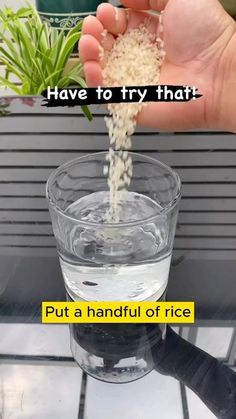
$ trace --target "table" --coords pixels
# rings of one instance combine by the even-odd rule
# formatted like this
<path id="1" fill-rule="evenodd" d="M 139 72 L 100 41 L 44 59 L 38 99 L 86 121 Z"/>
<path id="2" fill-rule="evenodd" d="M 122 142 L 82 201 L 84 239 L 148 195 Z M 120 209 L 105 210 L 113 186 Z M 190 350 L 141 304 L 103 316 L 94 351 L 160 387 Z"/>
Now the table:
<path id="1" fill-rule="evenodd" d="M 2 419 L 9 418 L 23 419 L 33 418 L 40 419 L 56 417 L 99 419 L 117 418 L 121 416 L 128 419 L 145 417 L 169 419 L 202 418 L 206 419 L 215 417 L 192 392 L 175 379 L 164 376 L 155 371 L 137 382 L 118 386 L 99 382 L 86 376 L 74 362 L 70 352 L 68 327 L 64 325 L 40 325 L 40 305 L 42 300 L 66 300 L 57 256 L 36 257 L 18 256 L 5 256 L 0 254 L 1 278 L 5 277 L 5 285 L 1 280 L 0 311 L 0 364 L 1 390 L 0 402 Z M 207 268 L 201 260 L 193 266 L 194 277 L 188 279 L 184 274 L 186 267 L 184 262 L 177 266 L 172 266 L 168 299 L 174 300 L 190 300 L 194 295 L 197 302 L 197 315 L 198 319 L 196 327 L 176 329 L 181 335 L 231 366 L 235 366 L 236 343 L 235 322 L 235 307 L 233 303 L 234 278 L 221 263 L 213 263 L 207 273 L 212 279 L 206 288 L 201 272 Z M 224 274 L 228 281 L 222 281 L 220 268 L 224 269 Z M 213 288 L 217 291 L 215 297 L 210 293 Z"/>
<path id="2" fill-rule="evenodd" d="M 158 365 L 157 370 L 137 382 L 118 386 L 99 382 L 85 375 L 76 364 L 71 356 L 68 327 L 64 325 L 41 325 L 41 302 L 46 300 L 65 301 L 65 293 L 44 196 L 45 181 L 52 169 L 62 162 L 92 149 L 103 149 L 106 143 L 102 126 L 101 111 L 96 112 L 95 128 L 88 128 L 75 110 L 57 110 L 50 116 L 47 110 L 40 108 L 39 99 L 35 98 L 36 107 L 30 107 L 28 98 L 24 105 L 17 99 L 10 104 L 10 115 L 0 120 L 0 347 L 0 419 L 49 419 L 53 418 L 84 419 L 146 419 L 208 419 L 216 417 L 193 392 L 181 382 L 163 374 L 163 365 Z M 236 170 L 233 164 L 236 148 L 234 135 L 197 133 L 185 135 L 159 135 L 154 146 L 152 133 L 139 132 L 137 136 L 137 150 L 154 154 L 173 165 L 174 161 L 184 183 L 184 193 L 170 277 L 168 299 L 174 301 L 196 301 L 197 311 L 197 321 L 194 327 L 173 328 L 178 334 L 224 363 L 232 369 L 236 369 L 236 315 L 235 200 L 235 193 L 233 183 L 236 179 Z M 195 352 L 191 352 L 180 373 L 186 375 L 195 356 Z M 218 382 L 212 382 L 209 388 L 214 392 Z M 141 144 L 141 134 L 145 137 L 145 148 Z M 236 417 L 236 416 L 219 416 L 227 419 Z M 97 134 L 100 142 L 93 143 Z M 175 368 L 175 361 L 170 365 Z"/>

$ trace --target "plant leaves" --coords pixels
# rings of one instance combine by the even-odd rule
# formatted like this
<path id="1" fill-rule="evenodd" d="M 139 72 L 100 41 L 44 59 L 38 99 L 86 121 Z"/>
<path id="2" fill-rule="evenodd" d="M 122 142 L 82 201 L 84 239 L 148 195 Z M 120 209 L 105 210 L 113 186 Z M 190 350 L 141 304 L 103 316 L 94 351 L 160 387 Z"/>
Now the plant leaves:
<path id="1" fill-rule="evenodd" d="M 0 8 L 0 38 L 4 40 L 0 47 L 0 60 L 6 67 L 6 73 L 5 78 L 1 76 L 0 81 L 2 85 L 12 90 L 19 95 L 33 95 L 40 94 L 49 86 L 54 89 L 56 86 L 64 88 L 68 87 L 73 83 L 82 87 L 86 87 L 85 81 L 81 74 L 82 66 L 80 62 L 73 68 L 65 74 L 65 69 L 74 48 L 81 36 L 82 27 L 83 21 L 82 20 L 73 28 L 67 31 L 59 31 L 46 25 L 41 19 L 35 8 L 26 0 L 27 7 L 21 7 L 15 13 L 10 7 Z M 9 78 L 13 73 L 22 82 L 22 86 L 20 87 L 11 82 Z M 83 112 L 90 121 L 92 116 L 87 106 L 83 106 Z"/>
<path id="2" fill-rule="evenodd" d="M 74 34 L 78 34 L 77 33 L 81 34 L 83 22 L 82 19 L 75 27 L 70 30 L 68 35 L 69 37 Z"/>
<path id="3" fill-rule="evenodd" d="M 18 10 L 16 14 L 17 17 L 20 18 L 25 18 L 31 16 L 32 12 L 32 9 L 28 7 L 26 8 L 25 6 L 23 9 L 23 7 L 19 9 Z"/>
<path id="4" fill-rule="evenodd" d="M 9 79 L 4 78 L 1 76 L 0 75 L 0 80 L 2 83 L 3 87 L 7 87 L 9 88 L 19 95 L 22 95 L 22 93 L 18 86 L 17 86 L 13 83 L 8 80 Z"/>
<path id="5" fill-rule="evenodd" d="M 82 107 L 81 105 L 81 108 L 84 114 L 90 122 L 93 120 L 93 116 L 88 107 L 88 106 L 83 105 Z"/>
<path id="6" fill-rule="evenodd" d="M 79 40 L 79 34 L 74 34 L 70 36 L 69 36 L 64 43 L 64 44 L 58 58 L 58 61 L 56 65 L 56 69 L 64 69 L 72 52 L 75 45 Z"/>
<path id="7" fill-rule="evenodd" d="M 84 88 L 87 88 L 87 85 L 83 78 L 78 75 L 74 74 L 70 76 L 70 79 L 75 82 L 79 85 Z"/>

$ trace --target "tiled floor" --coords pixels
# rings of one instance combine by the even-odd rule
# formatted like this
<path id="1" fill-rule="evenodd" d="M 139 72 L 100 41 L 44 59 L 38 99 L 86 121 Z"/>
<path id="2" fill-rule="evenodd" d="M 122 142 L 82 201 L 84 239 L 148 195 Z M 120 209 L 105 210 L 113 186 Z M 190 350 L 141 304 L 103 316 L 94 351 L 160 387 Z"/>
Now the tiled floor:
<path id="1" fill-rule="evenodd" d="M 199 327 L 197 335 L 196 346 L 197 346 L 207 352 L 211 355 L 218 358 L 226 358 L 228 351 L 230 343 L 231 338 L 233 333 L 233 328 L 221 328 L 205 327 L 207 328 Z"/>
<path id="2" fill-rule="evenodd" d="M 86 403 L 86 419 L 142 419 L 146 418 L 151 419 L 183 419 L 183 413 L 181 400 L 180 387 L 179 383 L 174 379 L 162 376 L 156 372 L 152 372 L 141 380 L 129 384 L 117 385 L 112 385 L 96 381 L 90 377 L 88 383 Z"/>
<path id="3" fill-rule="evenodd" d="M 19 365 L 0 365 L 0 419 L 78 419 L 78 409 L 80 396 L 81 376 L 81 372 L 79 368 L 75 368 L 71 366 L 67 367 Z"/>
<path id="4" fill-rule="evenodd" d="M 32 364 L 30 360 L 23 364 L 17 364 L 12 358 L 10 364 L 3 359 L 0 365 L 0 419 L 78 419 L 82 373 L 79 367 L 74 364 L 57 364 L 52 365 L 44 360 L 41 364 Z M 182 402 L 179 382 L 171 378 L 160 375 L 155 371 L 141 380 L 130 384 L 123 385 L 105 384 L 88 377 L 88 382 L 85 403 L 85 416 L 79 419 L 144 419 L 184 419 Z M 69 341 L 69 330 L 67 325 L 52 325 L 0 324 L 0 336 L 5 338 L 0 340 L 0 354 L 18 355 L 53 356 L 71 357 Z M 232 334 L 232 328 L 208 328 L 199 328 L 197 340 L 197 345 L 212 355 L 222 358 L 226 356 Z M 214 419 L 215 417 L 193 392 L 186 389 L 189 419 Z"/>
<path id="5" fill-rule="evenodd" d="M 0 354 L 19 355 L 38 355 L 45 356 L 47 355 L 71 357 L 69 327 L 65 325 L 21 324 L 0 324 L 0 336 L 4 336 L 0 343 Z"/>
<path id="6" fill-rule="evenodd" d="M 216 417 L 205 405 L 195 394 L 195 393 L 188 389 L 187 390 L 187 396 L 189 415 L 189 419 L 216 419 Z"/>

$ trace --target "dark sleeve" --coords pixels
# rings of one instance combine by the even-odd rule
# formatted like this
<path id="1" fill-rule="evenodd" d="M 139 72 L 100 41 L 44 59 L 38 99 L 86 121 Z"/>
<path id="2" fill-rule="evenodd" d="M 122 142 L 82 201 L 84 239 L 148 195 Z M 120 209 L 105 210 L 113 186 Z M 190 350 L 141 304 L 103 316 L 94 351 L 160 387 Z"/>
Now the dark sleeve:
<path id="1" fill-rule="evenodd" d="M 199 397 L 216 416 L 221 419 L 236 419 L 236 375 L 232 370 L 216 359 L 183 339 L 175 333 L 172 329 L 168 327 L 166 341 L 158 348 L 153 348 L 153 356 L 155 360 L 155 366 L 156 370 L 163 374 L 172 376 L 180 381 L 196 393 Z"/>

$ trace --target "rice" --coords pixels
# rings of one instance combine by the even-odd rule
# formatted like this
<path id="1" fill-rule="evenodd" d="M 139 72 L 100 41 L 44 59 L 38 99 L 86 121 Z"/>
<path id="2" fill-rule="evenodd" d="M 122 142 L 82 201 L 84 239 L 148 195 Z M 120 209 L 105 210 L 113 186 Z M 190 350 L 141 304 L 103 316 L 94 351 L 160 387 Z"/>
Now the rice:
<path id="1" fill-rule="evenodd" d="M 148 30 L 149 19 L 137 28 L 129 30 L 126 34 L 118 36 L 111 51 L 106 52 L 105 61 L 103 72 L 104 85 L 109 87 L 136 86 L 155 85 L 159 84 L 161 68 L 165 54 L 164 51 L 164 45 L 161 35 L 163 28 L 161 17 L 159 34 L 151 34 Z M 125 199 L 125 192 L 131 183 L 133 172 L 132 160 L 128 152 L 132 145 L 131 136 L 135 133 L 137 117 L 139 113 L 145 105 L 144 103 L 119 103 L 119 104 L 108 104 L 109 117 L 105 117 L 105 120 L 109 135 L 110 143 L 110 148 L 107 157 L 109 164 L 109 168 L 104 169 L 104 174 L 108 174 L 108 184 L 110 192 L 110 208 L 107 219 L 111 222 L 119 222 L 119 204 L 122 199 Z M 100 57 L 105 57 L 102 53 Z"/>

